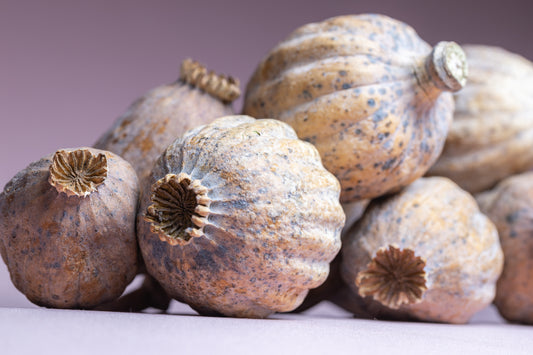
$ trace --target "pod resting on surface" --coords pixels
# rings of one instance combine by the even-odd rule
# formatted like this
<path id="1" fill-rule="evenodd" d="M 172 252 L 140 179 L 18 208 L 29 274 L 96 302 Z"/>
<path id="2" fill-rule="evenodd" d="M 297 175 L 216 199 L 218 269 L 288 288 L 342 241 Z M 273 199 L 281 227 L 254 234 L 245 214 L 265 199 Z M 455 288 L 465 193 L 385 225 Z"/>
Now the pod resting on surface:
<path id="1" fill-rule="evenodd" d="M 138 265 L 138 250 L 135 227 L 135 219 L 139 193 L 139 184 L 134 170 L 126 161 L 112 153 L 91 148 L 61 149 L 55 153 L 31 164 L 15 176 L 5 187 L 0 196 L 0 253 L 9 270 L 12 282 L 31 302 L 42 306 L 60 308 L 91 308 L 119 297 L 136 274 Z"/>
<path id="2" fill-rule="evenodd" d="M 447 176 L 464 189 L 472 193 L 476 193 L 491 188 L 498 182 L 508 176 L 526 171 L 533 167 L 533 63 L 518 55 L 497 47 L 474 45 L 464 45 L 470 68 L 468 83 L 464 89 L 454 95 L 455 105 L 454 120 L 447 137 L 443 152 L 436 163 L 429 171 L 429 175 Z"/>
<path id="3" fill-rule="evenodd" d="M 411 319 L 452 323 L 466 323 L 474 313 L 489 305 L 494 299 L 496 281 L 502 271 L 503 257 L 496 229 L 487 217 L 480 212 L 474 199 L 445 177 L 420 178 L 397 195 L 372 201 L 363 217 L 343 238 L 341 275 L 348 288 L 336 299 L 337 303 L 351 311 L 357 316 L 371 318 Z"/>
<path id="4" fill-rule="evenodd" d="M 533 172 L 529 172 L 507 178 L 501 182 L 492 190 L 481 194 L 477 196 L 480 208 L 494 223 L 498 230 L 505 259 L 503 272 L 498 281 L 495 303 L 501 315 L 509 321 L 529 324 L 533 324 Z"/>
<path id="5" fill-rule="evenodd" d="M 334 17 L 319 23 L 308 24 L 296 30 L 270 52 L 257 68 L 247 86 L 243 113 L 258 117 L 272 117 L 288 123 L 294 128 L 300 138 L 315 145 L 320 153 L 324 166 L 338 178 L 342 186 L 341 199 L 344 203 L 373 198 L 399 190 L 424 174 L 436 160 L 442 149 L 452 118 L 454 105 L 451 93 L 461 89 L 466 83 L 467 67 L 464 51 L 454 42 L 440 42 L 433 49 L 408 25 L 383 15 L 354 15 Z"/>
<path id="6" fill-rule="evenodd" d="M 140 246 L 148 272 L 157 279 L 169 294 L 178 300 L 187 303 L 201 314 L 243 317 L 265 317 L 272 313 L 293 310 L 302 302 L 309 289 L 319 286 L 327 278 L 330 262 L 340 249 L 340 234 L 345 218 L 339 200 L 340 186 L 335 177 L 323 168 L 318 152 L 308 143 L 298 140 L 295 133 L 288 125 L 276 120 L 256 120 L 247 116 L 228 116 L 190 131 L 170 145 L 157 162 L 149 180 L 144 187 L 138 219 L 138 233 Z"/>

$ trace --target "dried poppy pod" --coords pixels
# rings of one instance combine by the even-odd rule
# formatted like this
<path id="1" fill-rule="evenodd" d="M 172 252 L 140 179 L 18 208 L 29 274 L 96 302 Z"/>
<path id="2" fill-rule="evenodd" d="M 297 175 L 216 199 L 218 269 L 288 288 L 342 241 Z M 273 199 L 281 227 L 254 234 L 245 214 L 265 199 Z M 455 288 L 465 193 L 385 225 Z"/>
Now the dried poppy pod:
<path id="1" fill-rule="evenodd" d="M 135 221 L 139 192 L 139 184 L 134 170 L 126 161 L 112 153 L 91 148 L 59 150 L 53 154 L 31 164 L 15 176 L 5 187 L 0 196 L 0 253 L 9 270 L 12 282 L 32 302 L 41 306 L 60 308 L 90 308 L 117 298 L 136 275 L 138 260 Z"/>
<path id="2" fill-rule="evenodd" d="M 277 120 L 256 120 L 247 116 L 228 116 L 190 131 L 170 145 L 155 165 L 149 182 L 144 186 L 138 220 L 138 234 L 141 251 L 148 271 L 175 299 L 187 303 L 201 314 L 243 317 L 265 317 L 272 313 L 293 310 L 302 302 L 309 289 L 319 286 L 327 278 L 330 262 L 340 249 L 340 234 L 345 218 L 339 200 L 340 186 L 335 177 L 323 168 L 318 152 L 311 144 L 298 140 L 292 128 Z"/>
<path id="3" fill-rule="evenodd" d="M 446 176 L 454 181 L 464 189 L 472 193 L 480 192 L 490 188 L 505 177 L 527 171 L 533 167 L 533 63 L 518 55 L 497 47 L 474 45 L 464 45 L 464 49 L 468 59 L 470 71 L 468 83 L 464 89 L 454 95 L 456 107 L 453 122 L 442 153 L 435 165 L 429 171 L 430 175 Z"/>
<path id="4" fill-rule="evenodd" d="M 496 281 L 502 271 L 503 257 L 496 229 L 489 219 L 480 212 L 474 199 L 447 178 L 421 178 L 398 194 L 373 201 L 362 218 L 345 236 L 342 249 L 341 276 L 348 287 L 347 296 L 340 304 L 358 316 L 372 318 L 410 319 L 452 323 L 466 323 L 474 313 L 490 304 L 494 298 Z"/>
<path id="5" fill-rule="evenodd" d="M 188 130 L 197 126 L 208 123 L 218 117 L 232 114 L 233 110 L 230 103 L 240 96 L 239 82 L 234 78 L 216 74 L 208 71 L 205 67 L 197 62 L 187 59 L 181 64 L 181 72 L 179 80 L 171 84 L 158 87 L 150 91 L 134 102 L 122 116 L 118 118 L 111 128 L 94 144 L 96 148 L 103 149 L 116 153 L 131 163 L 135 169 L 141 181 L 148 176 L 155 162 L 169 144 Z"/>
<path id="6" fill-rule="evenodd" d="M 356 15 L 335 17 L 319 23 L 308 24 L 298 29 L 271 51 L 259 65 L 247 86 L 244 113 L 257 117 L 272 117 L 285 121 L 293 127 L 300 138 L 315 145 L 321 155 L 324 166 L 338 178 L 342 186 L 341 201 L 346 202 L 374 198 L 400 189 L 424 174 L 436 160 L 442 149 L 452 118 L 454 105 L 451 93 L 462 88 L 466 82 L 467 66 L 464 53 L 458 45 L 452 42 L 440 42 L 433 49 L 417 35 L 412 28 L 401 22 L 382 15 Z"/>
<path id="7" fill-rule="evenodd" d="M 505 259 L 503 272 L 498 281 L 495 303 L 501 315 L 509 321 L 533 324 L 533 171 L 507 178 L 498 184 L 495 189 L 481 194 L 477 196 L 480 208 L 492 221 L 497 227 Z"/>

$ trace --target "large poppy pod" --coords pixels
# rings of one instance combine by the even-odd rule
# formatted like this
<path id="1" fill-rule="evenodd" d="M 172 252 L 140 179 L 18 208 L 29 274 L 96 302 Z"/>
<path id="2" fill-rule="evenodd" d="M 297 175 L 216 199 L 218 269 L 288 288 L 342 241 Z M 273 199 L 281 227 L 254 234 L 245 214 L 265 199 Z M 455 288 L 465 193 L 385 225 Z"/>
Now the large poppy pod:
<path id="1" fill-rule="evenodd" d="M 300 138 L 315 145 L 320 153 L 325 167 L 339 179 L 342 187 L 341 200 L 345 202 L 372 198 L 398 190 L 423 175 L 436 160 L 442 149 L 452 118 L 454 105 L 451 93 L 462 88 L 466 80 L 467 68 L 464 53 L 458 45 L 452 42 L 440 42 L 433 49 L 406 24 L 382 15 L 356 15 L 335 17 L 319 23 L 308 24 L 298 29 L 271 51 L 261 62 L 247 85 L 244 112 L 255 117 L 271 117 L 285 121 L 293 127 Z"/>
<path id="2" fill-rule="evenodd" d="M 241 317 L 265 317 L 272 313 L 293 310 L 302 302 L 309 289 L 319 286 L 327 278 L 330 262 L 340 249 L 340 234 L 345 217 L 339 201 L 340 186 L 335 177 L 322 166 L 318 152 L 311 144 L 299 140 L 291 127 L 278 120 L 256 120 L 247 116 L 228 116 L 192 130 L 171 144 L 157 162 L 149 180 L 144 187 L 138 219 L 138 233 L 140 246 L 148 272 L 163 286 L 169 295 L 190 305 L 202 314 L 218 314 Z"/>

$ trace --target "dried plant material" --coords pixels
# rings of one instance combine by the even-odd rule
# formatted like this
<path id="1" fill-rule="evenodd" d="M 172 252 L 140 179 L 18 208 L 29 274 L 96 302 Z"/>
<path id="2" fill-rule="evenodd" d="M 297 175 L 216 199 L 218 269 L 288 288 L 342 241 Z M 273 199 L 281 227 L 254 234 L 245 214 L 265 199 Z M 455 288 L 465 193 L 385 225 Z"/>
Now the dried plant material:
<path id="1" fill-rule="evenodd" d="M 274 117 L 292 125 L 300 138 L 315 145 L 320 153 L 324 166 L 338 178 L 342 187 L 341 202 L 346 203 L 373 198 L 398 191 L 426 173 L 439 156 L 452 120 L 454 105 L 451 93 L 461 89 L 465 83 L 468 70 L 465 55 L 460 46 L 453 42 L 440 42 L 433 48 L 419 37 L 412 27 L 386 16 L 364 14 L 331 18 L 321 22 L 308 24 L 297 29 L 278 45 L 261 61 L 247 86 L 243 112 L 256 117 Z"/>
<path id="2" fill-rule="evenodd" d="M 397 194 L 372 201 L 359 222 L 344 234 L 340 273 L 347 287 L 336 295 L 333 301 L 360 317 L 384 319 L 416 320 L 451 323 L 465 323 L 477 312 L 487 306 L 494 300 L 497 280 L 501 273 L 503 264 L 503 255 L 496 229 L 489 219 L 481 213 L 473 197 L 446 178 L 435 177 L 419 179 Z"/>
<path id="3" fill-rule="evenodd" d="M 341 278 L 339 269 L 340 263 L 340 253 L 330 264 L 330 271 L 328 277 L 324 283 L 318 287 L 310 290 L 303 303 L 296 309 L 293 312 L 297 313 L 302 312 L 325 300 L 329 299 L 335 295 L 343 285 Z M 362 200 L 345 204 L 341 204 L 346 217 L 345 224 L 341 233 L 341 239 L 346 232 L 361 218 L 370 200 Z"/>
<path id="4" fill-rule="evenodd" d="M 170 84 L 156 87 L 135 101 L 131 105 L 99 139 L 95 144 L 95 148 L 107 150 L 119 155 L 132 164 L 141 182 L 147 179 L 155 162 L 162 152 L 178 137 L 182 136 L 187 130 L 210 122 L 219 117 L 235 113 L 230 103 L 240 95 L 238 80 L 215 74 L 196 62 L 186 59 L 181 66 L 180 79 Z"/>
<path id="5" fill-rule="evenodd" d="M 88 149 L 78 149 L 71 151 L 59 150 L 54 154 L 50 168 L 50 175 L 49 180 L 50 184 L 56 188 L 59 193 L 63 192 L 70 196 L 86 197 L 97 189 L 98 186 L 104 182 L 107 176 L 107 159 L 105 154 L 100 153 L 97 155 L 92 154 Z"/>
<path id="6" fill-rule="evenodd" d="M 135 172 L 129 163 L 113 153 L 86 147 L 75 149 L 62 149 L 31 164 L 15 176 L 5 187 L 0 196 L 0 253 L 9 270 L 12 282 L 31 302 L 41 306 L 59 308 L 92 308 L 118 298 L 137 273 L 139 258 L 135 226 L 139 192 L 139 183 Z"/>
<path id="7" fill-rule="evenodd" d="M 466 85 L 468 74 L 468 69 L 466 56 L 462 48 L 454 42 L 439 42 L 433 49 L 430 56 L 426 57 L 425 70 L 420 70 L 415 73 L 418 77 L 419 83 L 423 86 L 430 82 L 444 91 L 455 92 L 459 91 Z M 424 74 L 429 76 L 426 79 Z"/>
<path id="8" fill-rule="evenodd" d="M 224 102 L 229 103 L 237 99 L 240 95 L 239 81 L 231 76 L 218 75 L 212 71 L 208 71 L 205 66 L 191 59 L 187 59 L 182 62 L 180 80 L 181 80 L 206 92 Z"/>
<path id="9" fill-rule="evenodd" d="M 364 297 L 371 296 L 375 300 L 392 309 L 397 309 L 404 304 L 414 304 L 420 302 L 422 295 L 426 289 L 426 274 L 424 270 L 425 262 L 421 257 L 415 256 L 414 251 L 407 249 L 401 250 L 391 245 L 388 249 L 384 248 L 377 251 L 376 255 L 368 265 L 366 270 L 359 272 L 356 279 L 356 284 L 359 289 L 359 294 Z"/>
<path id="10" fill-rule="evenodd" d="M 533 171 L 509 177 L 500 182 L 494 189 L 478 195 L 477 199 L 481 209 L 494 223 L 497 227 L 504 255 L 504 265 L 502 275 L 498 280 L 496 296 L 494 303 L 502 316 L 509 321 L 533 325 Z"/>
<path id="11" fill-rule="evenodd" d="M 464 189 L 472 193 L 477 193 L 491 188 L 503 179 L 514 174 L 522 173 L 533 168 L 533 92 L 533 63 L 527 59 L 498 47 L 478 45 L 463 45 L 469 64 L 469 80 L 464 89 L 454 95 L 455 106 L 454 119 L 442 153 L 435 165 L 429 170 L 428 175 L 445 176 L 451 179 Z"/>
<path id="12" fill-rule="evenodd" d="M 156 280 L 149 275 L 145 275 L 143 283 L 136 289 L 130 292 L 111 302 L 100 305 L 92 309 L 96 310 L 103 311 L 128 312 L 140 312 L 148 308 L 154 308 L 165 312 L 169 308 L 171 300 Z"/>
<path id="13" fill-rule="evenodd" d="M 354 202 L 341 204 L 346 216 L 346 221 L 345 225 L 343 229 L 343 234 L 349 230 L 362 216 L 364 212 L 370 201 L 371 200 L 362 200 Z"/>
<path id="14" fill-rule="evenodd" d="M 340 186 L 334 176 L 322 166 L 318 152 L 311 144 L 299 140 L 292 128 L 279 120 L 267 119 L 256 120 L 248 116 L 227 116 L 191 130 L 176 140 L 161 155 L 143 189 L 138 219 L 138 235 L 140 248 L 148 271 L 174 299 L 187 303 L 201 314 L 261 318 L 276 312 L 291 311 L 301 304 L 309 289 L 317 287 L 325 281 L 329 271 L 329 264 L 340 249 L 340 234 L 345 218 L 339 199 Z"/>
<path id="15" fill-rule="evenodd" d="M 202 235 L 201 228 L 206 224 L 209 213 L 209 204 L 210 200 L 207 196 L 207 189 L 200 184 L 197 180 L 191 182 L 190 175 L 181 172 L 179 175 L 169 174 L 156 182 L 152 187 L 151 204 L 147 209 L 145 220 L 151 222 L 151 231 L 159 234 L 162 241 L 166 241 L 173 246 L 183 241 L 187 242 L 192 237 L 198 237 Z"/>

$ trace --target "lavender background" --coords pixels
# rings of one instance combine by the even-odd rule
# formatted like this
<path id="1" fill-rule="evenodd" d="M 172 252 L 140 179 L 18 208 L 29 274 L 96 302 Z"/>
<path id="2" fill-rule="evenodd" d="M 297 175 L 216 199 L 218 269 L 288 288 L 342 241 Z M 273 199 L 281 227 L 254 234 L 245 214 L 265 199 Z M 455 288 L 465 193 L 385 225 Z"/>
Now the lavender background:
<path id="1" fill-rule="evenodd" d="M 341 14 L 382 13 L 406 22 L 415 28 L 422 38 L 432 44 L 442 40 L 497 45 L 533 59 L 530 36 L 533 32 L 533 1 L 408 0 L 367 0 L 291 1 L 285 0 L 255 1 L 238 0 L 234 1 L 106 0 L 79 1 L 75 0 L 0 0 L 0 187 L 31 162 L 59 148 L 92 145 L 98 137 L 133 100 L 155 86 L 177 79 L 180 61 L 191 56 L 218 72 L 240 77 L 242 89 L 259 60 L 278 42 L 299 26 Z M 33 306 L 11 284 L 5 265 L 0 261 L 0 307 L 29 307 Z M 235 105 L 238 111 L 243 103 L 240 99 Z"/>

